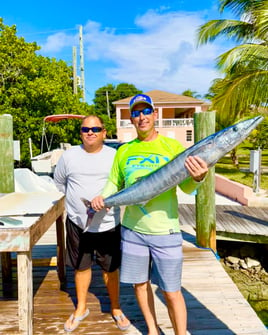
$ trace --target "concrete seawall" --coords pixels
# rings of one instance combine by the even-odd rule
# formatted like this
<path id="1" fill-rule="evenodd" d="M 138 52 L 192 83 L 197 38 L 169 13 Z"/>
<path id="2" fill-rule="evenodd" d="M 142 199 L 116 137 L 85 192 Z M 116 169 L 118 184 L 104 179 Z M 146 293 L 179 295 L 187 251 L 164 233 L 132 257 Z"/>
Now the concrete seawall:
<path id="1" fill-rule="evenodd" d="M 253 192 L 252 188 L 236 182 L 229 180 L 229 179 L 215 173 L 215 191 L 233 200 L 238 202 L 243 205 L 251 207 L 268 207 L 268 195 L 266 190 L 262 190 L 258 193 Z"/>

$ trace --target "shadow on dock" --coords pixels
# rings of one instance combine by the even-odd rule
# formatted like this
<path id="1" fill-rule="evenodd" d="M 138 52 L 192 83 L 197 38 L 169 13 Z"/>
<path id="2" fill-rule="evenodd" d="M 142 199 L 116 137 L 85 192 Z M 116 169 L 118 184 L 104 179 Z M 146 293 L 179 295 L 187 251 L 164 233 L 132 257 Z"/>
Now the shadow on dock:
<path id="1" fill-rule="evenodd" d="M 210 250 L 199 248 L 195 245 L 195 234 L 191 227 L 183 232 L 184 238 L 184 263 L 182 284 L 188 312 L 188 334 L 195 335 L 267 335 L 267 330 L 226 272 L 225 272 L 217 258 Z M 56 245 L 38 245 L 33 249 L 34 313 L 34 335 L 44 335 L 65 334 L 63 324 L 73 311 L 76 303 L 73 270 L 67 269 L 67 279 L 65 285 L 60 285 L 57 274 L 57 267 L 54 263 L 56 252 Z M 94 265 L 92 283 L 87 297 L 90 314 L 72 334 L 118 335 L 122 333 L 116 326 L 110 314 L 110 305 L 107 292 L 102 279 L 101 269 Z M 17 279 L 15 255 L 13 255 L 13 266 L 12 270 L 13 282 L 7 286 L 0 282 L 0 334 L 10 335 L 18 334 L 17 293 Z M 122 334 L 130 335 L 147 335 L 147 331 L 143 317 L 137 304 L 132 285 L 121 284 L 121 306 L 125 314 L 130 318 L 132 325 L 129 330 Z M 157 287 L 153 285 L 158 320 L 162 335 L 174 335 L 169 319 L 162 293 Z"/>

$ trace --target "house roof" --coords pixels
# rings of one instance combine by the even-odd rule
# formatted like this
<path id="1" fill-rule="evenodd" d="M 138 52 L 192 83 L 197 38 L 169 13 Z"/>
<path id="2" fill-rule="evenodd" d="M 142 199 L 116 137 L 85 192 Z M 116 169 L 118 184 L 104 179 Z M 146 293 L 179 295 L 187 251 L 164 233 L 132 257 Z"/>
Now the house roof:
<path id="1" fill-rule="evenodd" d="M 149 95 L 152 99 L 155 105 L 157 104 L 170 103 L 189 103 L 200 104 L 200 105 L 205 103 L 205 101 L 191 97 L 187 96 L 180 95 L 163 91 L 157 90 L 151 90 L 153 91 L 144 92 L 144 94 Z M 128 104 L 132 96 L 130 97 L 119 100 L 113 102 L 113 104 L 117 105 L 124 104 Z"/>

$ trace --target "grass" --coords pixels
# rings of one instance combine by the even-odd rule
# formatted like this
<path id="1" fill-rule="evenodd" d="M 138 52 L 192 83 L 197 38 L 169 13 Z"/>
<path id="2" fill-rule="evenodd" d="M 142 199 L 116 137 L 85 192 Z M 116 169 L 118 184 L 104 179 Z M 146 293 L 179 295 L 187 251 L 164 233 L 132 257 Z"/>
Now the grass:
<path id="1" fill-rule="evenodd" d="M 219 160 L 215 167 L 215 172 L 231 180 L 248 186 L 253 188 L 254 177 L 253 173 L 249 171 L 250 163 L 250 151 L 252 148 L 249 143 L 245 143 L 237 147 L 237 152 L 239 164 L 239 168 L 235 167 L 232 162 L 230 155 L 226 155 L 226 156 Z M 262 150 L 261 155 L 261 166 L 260 185 L 260 189 L 268 190 L 268 149 Z"/>

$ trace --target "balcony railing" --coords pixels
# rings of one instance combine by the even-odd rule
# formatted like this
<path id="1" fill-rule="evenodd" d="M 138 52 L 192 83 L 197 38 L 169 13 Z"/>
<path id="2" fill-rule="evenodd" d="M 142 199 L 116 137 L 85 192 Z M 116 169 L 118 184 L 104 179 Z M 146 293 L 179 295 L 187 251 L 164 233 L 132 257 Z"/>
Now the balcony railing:
<path id="1" fill-rule="evenodd" d="M 127 120 L 120 120 L 120 128 L 128 128 L 133 127 L 133 126 L 129 119 L 125 119 Z"/>
<path id="2" fill-rule="evenodd" d="M 171 127 L 186 127 L 193 126 L 193 118 L 181 118 L 179 119 L 162 119 L 162 127 L 166 127 L 164 128 Z M 120 127 L 123 128 L 128 128 L 133 126 L 130 120 L 120 120 Z M 159 120 L 156 120 L 155 125 L 157 127 L 159 127 Z"/>
<path id="3" fill-rule="evenodd" d="M 193 118 L 181 118 L 179 119 L 163 119 L 162 122 L 162 127 L 184 127 L 193 126 Z"/>

